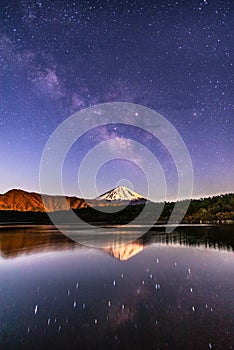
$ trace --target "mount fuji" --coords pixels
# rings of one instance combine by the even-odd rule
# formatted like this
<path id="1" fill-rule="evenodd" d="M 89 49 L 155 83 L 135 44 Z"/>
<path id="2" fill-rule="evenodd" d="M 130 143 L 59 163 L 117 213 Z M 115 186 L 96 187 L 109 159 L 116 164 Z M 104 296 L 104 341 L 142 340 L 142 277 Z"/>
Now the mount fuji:
<path id="1" fill-rule="evenodd" d="M 125 186 L 119 186 L 97 197 L 95 200 L 100 201 L 107 201 L 109 202 L 122 201 L 120 202 L 125 201 L 131 202 L 135 204 L 141 203 L 145 203 L 147 200 L 146 198 Z"/>

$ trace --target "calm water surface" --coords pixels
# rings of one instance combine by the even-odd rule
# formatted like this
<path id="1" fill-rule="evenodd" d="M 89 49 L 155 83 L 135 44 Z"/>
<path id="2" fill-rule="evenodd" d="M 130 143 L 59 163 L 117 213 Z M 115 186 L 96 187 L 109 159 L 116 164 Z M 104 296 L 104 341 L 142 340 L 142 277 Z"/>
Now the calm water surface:
<path id="1" fill-rule="evenodd" d="M 51 226 L 0 226 L 0 349 L 156 349 L 234 349 L 234 226 L 212 227 L 179 227 L 172 234 L 166 235 L 163 228 L 155 228 L 141 238 L 132 241 L 128 239 L 128 244 L 119 246 L 120 235 L 106 234 L 101 237 L 104 248 L 96 249 L 76 243 L 57 231 Z M 124 234 L 134 238 L 136 227 Z M 87 236 L 94 238 L 90 231 Z"/>

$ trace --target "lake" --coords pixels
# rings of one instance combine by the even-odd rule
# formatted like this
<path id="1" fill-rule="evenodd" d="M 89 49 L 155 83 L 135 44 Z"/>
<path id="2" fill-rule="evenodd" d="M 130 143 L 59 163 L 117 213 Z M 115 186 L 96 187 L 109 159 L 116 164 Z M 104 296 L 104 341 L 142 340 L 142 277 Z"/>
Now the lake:
<path id="1" fill-rule="evenodd" d="M 224 226 L 180 226 L 172 233 L 166 235 L 164 227 L 155 227 L 143 236 L 135 239 L 137 228 L 133 227 L 123 234 L 128 240 L 122 241 L 117 227 L 115 235 L 103 230 L 103 234 L 96 238 L 93 232 L 82 232 L 83 242 L 89 241 L 102 240 L 101 248 L 90 247 L 73 241 L 56 230 L 53 226 L 17 225 L 1 225 L 0 230 L 0 349 L 127 349 L 234 349 L 234 227 L 230 225 Z"/>

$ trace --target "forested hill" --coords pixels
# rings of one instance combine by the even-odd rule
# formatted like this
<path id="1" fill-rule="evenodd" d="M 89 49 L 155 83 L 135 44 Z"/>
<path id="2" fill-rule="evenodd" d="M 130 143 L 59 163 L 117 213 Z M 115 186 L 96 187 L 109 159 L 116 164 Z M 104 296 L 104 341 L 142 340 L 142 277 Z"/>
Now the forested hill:
<path id="1" fill-rule="evenodd" d="M 217 223 L 226 222 L 230 220 L 234 221 L 234 193 L 230 194 L 224 194 L 216 196 L 201 199 L 197 200 L 192 200 L 190 204 L 186 215 L 184 220 L 194 222 L 203 221 L 201 222 L 212 221 L 217 221 Z"/>

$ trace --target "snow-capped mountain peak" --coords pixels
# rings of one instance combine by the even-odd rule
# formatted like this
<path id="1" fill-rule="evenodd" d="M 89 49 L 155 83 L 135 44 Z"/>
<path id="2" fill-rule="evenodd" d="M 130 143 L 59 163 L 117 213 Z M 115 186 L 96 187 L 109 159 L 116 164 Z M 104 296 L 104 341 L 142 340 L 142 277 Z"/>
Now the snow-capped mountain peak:
<path id="1" fill-rule="evenodd" d="M 119 186 L 107 192 L 96 198 L 97 200 L 116 201 L 125 201 L 123 200 L 130 201 L 139 201 L 146 200 L 144 197 L 125 186 Z"/>

